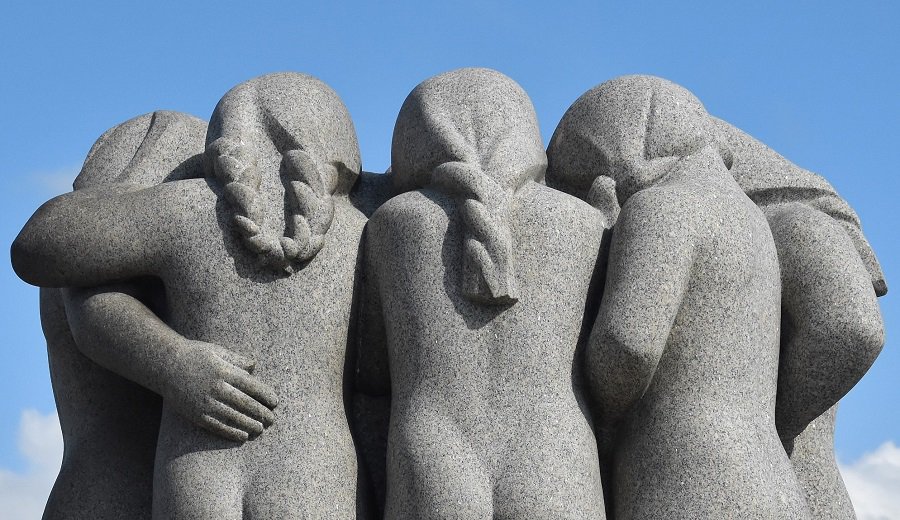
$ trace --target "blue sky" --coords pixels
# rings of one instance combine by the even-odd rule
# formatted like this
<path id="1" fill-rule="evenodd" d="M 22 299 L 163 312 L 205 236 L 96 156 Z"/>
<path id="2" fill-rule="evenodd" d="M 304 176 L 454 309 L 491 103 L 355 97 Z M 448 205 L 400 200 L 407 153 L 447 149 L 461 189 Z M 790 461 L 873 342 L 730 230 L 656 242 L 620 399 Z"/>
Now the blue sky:
<path id="1" fill-rule="evenodd" d="M 107 128 L 136 115 L 158 109 L 182 110 L 207 119 L 219 97 L 232 86 L 255 75 L 282 70 L 302 71 L 320 77 L 341 95 L 355 121 L 366 170 L 383 171 L 389 164 L 390 137 L 394 120 L 405 95 L 420 81 L 436 73 L 463 66 L 485 66 L 500 70 L 519 82 L 533 98 L 546 142 L 567 106 L 592 85 L 624 73 L 647 73 L 663 76 L 691 89 L 713 113 L 741 127 L 800 165 L 823 174 L 860 214 L 866 233 L 880 257 L 890 285 L 900 292 L 895 210 L 900 184 L 892 154 L 900 140 L 897 86 L 900 81 L 900 4 L 891 1 L 829 2 L 542 2 L 485 0 L 457 2 L 269 2 L 50 2 L 6 0 L 0 8 L 0 174 L 1 318 L 6 342 L 0 353 L 0 469 L 23 473 L 29 463 L 19 443 L 25 409 L 48 415 L 54 408 L 37 308 L 37 290 L 19 281 L 9 268 L 8 245 L 38 204 L 67 188 L 93 141 Z M 889 442 L 900 442 L 900 377 L 900 359 L 893 333 L 900 324 L 898 297 L 892 293 L 880 301 L 889 334 L 885 350 L 865 379 L 846 398 L 839 414 L 837 449 L 841 460 L 849 463 Z"/>

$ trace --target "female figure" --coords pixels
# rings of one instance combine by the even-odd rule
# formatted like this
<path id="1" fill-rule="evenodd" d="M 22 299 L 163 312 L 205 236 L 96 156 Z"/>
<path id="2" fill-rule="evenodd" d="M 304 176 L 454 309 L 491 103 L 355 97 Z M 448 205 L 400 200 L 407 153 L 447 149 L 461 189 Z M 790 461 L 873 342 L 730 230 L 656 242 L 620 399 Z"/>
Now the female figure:
<path id="1" fill-rule="evenodd" d="M 435 76 L 416 87 L 404 103 L 395 126 L 392 149 L 392 175 L 400 193 L 380 207 L 370 219 L 365 246 L 364 319 L 360 358 L 362 388 L 371 393 L 391 393 L 392 402 L 387 460 L 387 519 L 563 519 L 604 518 L 596 445 L 576 371 L 582 322 L 601 243 L 602 216 L 585 203 L 541 185 L 546 161 L 533 108 L 522 88 L 500 73 L 483 69 L 462 69 Z"/>
<path id="2" fill-rule="evenodd" d="M 41 289 L 40 305 L 42 325 L 47 342 L 50 371 L 65 448 L 63 463 L 44 511 L 44 519 L 119 518 L 150 519 L 153 466 L 159 428 L 161 401 L 159 395 L 126 379 L 96 352 L 121 350 L 121 343 L 105 343 L 99 338 L 75 338 L 81 311 L 80 297 L 59 289 Z M 75 183 L 76 190 L 127 183 L 148 187 L 164 182 L 203 175 L 201 162 L 206 122 L 186 114 L 160 111 L 131 119 L 105 132 L 93 146 Z M 157 286 L 145 280 L 133 282 L 117 288 L 105 287 L 94 292 L 96 301 L 108 301 L 122 296 L 123 290 L 142 297 L 153 306 L 160 301 Z M 106 323 L 107 327 L 116 327 L 117 323 Z"/>
<path id="3" fill-rule="evenodd" d="M 242 443 L 247 431 L 262 431 L 266 405 L 273 408 L 276 398 L 244 374 L 234 373 L 210 389 L 214 394 L 201 418 L 207 428 L 234 433 L 231 441 L 204 430 L 174 411 L 173 404 L 164 402 L 154 484 L 154 516 L 161 518 L 350 518 L 356 514 L 357 462 L 344 408 L 344 365 L 359 239 L 366 217 L 349 203 L 347 195 L 360 169 L 358 146 L 349 115 L 335 93 L 321 82 L 305 75 L 284 73 L 264 76 L 238 86 L 227 93 L 214 112 L 207 137 L 207 177 L 99 197 L 87 191 L 64 196 L 45 204 L 28 223 L 13 245 L 13 265 L 24 280 L 43 286 L 86 286 L 141 276 L 155 276 L 164 284 L 171 327 L 187 338 L 222 346 L 255 363 L 255 377 L 271 386 L 279 400 L 274 424 L 257 437 Z M 256 409 L 248 415 L 238 409 Z"/>
<path id="4" fill-rule="evenodd" d="M 779 256 L 782 284 L 782 341 L 776 412 L 776 424 L 814 518 L 829 519 L 853 519 L 855 515 L 837 466 L 834 454 L 834 432 L 837 403 L 864 375 L 880 352 L 884 342 L 883 324 L 876 297 L 886 293 L 887 287 L 877 258 L 862 233 L 858 216 L 822 177 L 798 167 L 763 144 L 722 120 L 713 120 L 717 134 L 733 153 L 731 173 L 747 194 L 763 211 L 772 230 Z"/>
<path id="5" fill-rule="evenodd" d="M 667 81 L 647 76 L 627 76 L 606 82 L 583 95 L 569 108 L 550 143 L 551 168 L 573 191 L 613 185 L 621 208 L 614 230 L 603 297 L 588 345 L 587 369 L 602 425 L 616 430 L 612 475 L 613 506 L 617 520 L 633 518 L 808 518 L 808 510 L 776 431 L 774 416 L 778 367 L 781 288 L 777 252 L 764 215 L 742 191 L 729 172 L 730 154 L 720 148 L 706 110 L 689 92 Z M 597 176 L 609 177 L 612 182 L 597 183 Z"/>

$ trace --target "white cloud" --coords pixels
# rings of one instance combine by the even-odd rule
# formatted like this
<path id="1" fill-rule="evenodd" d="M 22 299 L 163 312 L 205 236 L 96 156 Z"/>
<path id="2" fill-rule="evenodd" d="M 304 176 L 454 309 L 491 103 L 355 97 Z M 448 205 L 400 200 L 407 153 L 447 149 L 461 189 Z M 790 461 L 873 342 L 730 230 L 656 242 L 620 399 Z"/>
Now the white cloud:
<path id="1" fill-rule="evenodd" d="M 40 172 L 31 174 L 30 177 L 37 186 L 48 196 L 53 196 L 72 191 L 72 184 L 81 169 L 77 167 L 70 167 L 51 171 Z"/>
<path id="2" fill-rule="evenodd" d="M 40 519 L 46 502 L 62 461 L 63 444 L 58 417 L 55 412 L 45 415 L 29 408 L 21 413 L 18 435 L 18 448 L 26 463 L 25 469 L 21 473 L 0 468 L 0 511 L 3 517 L 26 520 L 33 519 Z"/>
<path id="3" fill-rule="evenodd" d="M 900 449 L 892 440 L 883 444 L 873 452 L 864 455 L 857 461 L 848 465 L 840 464 L 841 472 L 859 520 L 900 520 Z"/>

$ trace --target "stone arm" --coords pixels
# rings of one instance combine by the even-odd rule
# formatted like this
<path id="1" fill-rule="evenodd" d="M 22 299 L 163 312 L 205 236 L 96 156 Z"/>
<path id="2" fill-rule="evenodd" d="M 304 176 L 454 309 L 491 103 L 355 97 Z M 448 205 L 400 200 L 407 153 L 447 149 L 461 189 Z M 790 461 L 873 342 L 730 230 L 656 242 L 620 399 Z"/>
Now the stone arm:
<path id="1" fill-rule="evenodd" d="M 136 283 L 95 289 L 66 289 L 64 293 L 67 317 L 78 348 L 94 362 L 163 396 L 166 403 L 187 419 L 199 426 L 226 439 L 241 442 L 259 434 L 275 420 L 271 410 L 277 402 L 273 391 L 250 375 L 255 363 L 217 345 L 187 339 L 173 330 L 137 298 L 138 294 Z"/>
<path id="2" fill-rule="evenodd" d="M 76 342 L 86 355 L 99 364 L 161 394 L 167 404 L 195 423 L 224 437 L 239 441 L 256 434 L 271 422 L 271 409 L 276 404 L 270 389 L 251 377 L 252 362 L 231 357 L 221 347 L 185 339 L 169 328 L 127 290 L 120 287 L 116 290 L 67 291 L 67 312 Z M 111 187 L 84 189 L 55 198 L 39 208 L 13 243 L 11 254 L 14 269 L 24 281 L 44 287 L 82 287 L 147 276 L 161 276 L 163 269 L 181 251 L 184 240 L 173 231 L 179 227 L 170 223 L 181 214 L 171 209 L 184 201 L 199 181 L 182 181 L 146 188 L 121 184 Z"/>
<path id="3" fill-rule="evenodd" d="M 131 185 L 85 189 L 59 196 L 42 205 L 29 220 L 12 244 L 11 257 L 14 270 L 21 279 L 33 285 L 44 287 L 78 287 L 95 286 L 147 275 L 158 275 L 158 266 L 164 265 L 167 253 L 173 252 L 176 237 L 168 235 L 160 210 L 176 188 L 172 188 L 177 182 L 144 189 Z"/>
<path id="4" fill-rule="evenodd" d="M 690 227 L 683 222 L 690 215 L 682 203 L 671 201 L 676 195 L 651 188 L 634 196 L 624 206 L 613 232 L 606 282 L 599 312 L 588 341 L 586 360 L 589 381 L 598 411 L 599 427 L 605 430 L 614 428 L 631 406 L 641 398 L 651 381 L 686 292 L 694 253 L 694 239 L 686 232 Z"/>
<path id="5" fill-rule="evenodd" d="M 864 375 L 880 353 L 884 343 L 884 326 L 869 272 L 844 227 L 828 215 L 802 204 L 793 203 L 765 209 L 778 252 L 782 279 L 782 336 L 775 418 L 780 436 L 786 444 L 803 431 L 809 423 L 834 406 Z"/>

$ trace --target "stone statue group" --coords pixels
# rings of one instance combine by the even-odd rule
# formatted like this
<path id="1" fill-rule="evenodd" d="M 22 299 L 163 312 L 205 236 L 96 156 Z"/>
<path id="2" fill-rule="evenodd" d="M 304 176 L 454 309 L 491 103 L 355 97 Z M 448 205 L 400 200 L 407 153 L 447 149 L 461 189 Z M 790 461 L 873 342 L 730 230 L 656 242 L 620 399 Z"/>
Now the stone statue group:
<path id="1" fill-rule="evenodd" d="M 72 192 L 45 203 L 31 218 L 11 248 L 16 273 L 41 289 L 41 315 L 65 445 L 64 462 L 43 518 L 314 519 L 853 519 L 853 511 L 833 458 L 833 429 L 837 402 L 862 377 L 883 347 L 883 326 L 876 298 L 886 292 L 884 277 L 855 213 L 824 179 L 791 163 L 742 131 L 709 115 L 691 92 L 650 75 L 618 77 L 589 90 L 568 109 L 545 151 L 531 100 L 512 79 L 488 69 L 460 69 L 429 78 L 408 94 L 393 132 L 391 169 L 384 175 L 362 172 L 357 138 L 347 110 L 335 92 L 316 78 L 296 73 L 269 74 L 239 85 L 223 96 L 208 123 L 184 114 L 159 111 L 127 121 L 104 133 L 90 151 Z"/>

